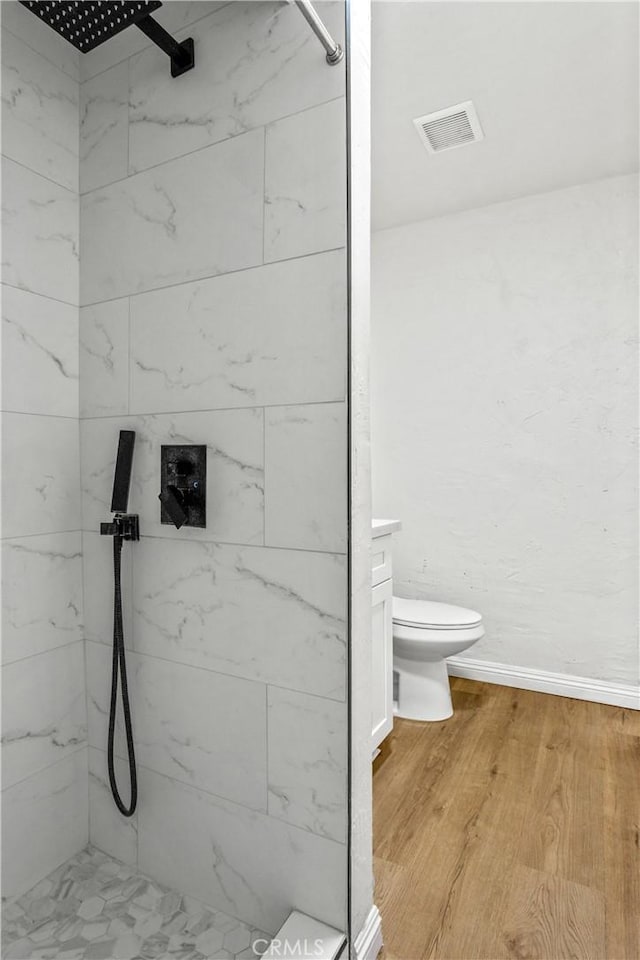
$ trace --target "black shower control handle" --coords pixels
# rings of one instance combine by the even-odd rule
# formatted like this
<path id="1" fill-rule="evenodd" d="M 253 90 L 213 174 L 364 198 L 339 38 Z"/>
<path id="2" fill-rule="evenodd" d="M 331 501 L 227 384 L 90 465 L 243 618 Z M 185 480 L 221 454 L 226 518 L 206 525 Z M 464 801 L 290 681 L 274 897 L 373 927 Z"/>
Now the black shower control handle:
<path id="1" fill-rule="evenodd" d="M 174 485 L 169 485 L 164 491 L 159 494 L 159 498 L 171 520 L 178 530 L 188 521 L 188 514 L 185 510 L 185 499 L 179 490 Z"/>

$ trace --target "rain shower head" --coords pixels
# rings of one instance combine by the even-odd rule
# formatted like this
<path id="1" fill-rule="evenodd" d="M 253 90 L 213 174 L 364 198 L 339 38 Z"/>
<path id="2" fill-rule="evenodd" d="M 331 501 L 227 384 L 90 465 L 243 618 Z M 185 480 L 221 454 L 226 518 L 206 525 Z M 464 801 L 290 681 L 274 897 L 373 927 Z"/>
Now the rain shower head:
<path id="1" fill-rule="evenodd" d="M 21 0 L 21 2 L 79 50 L 85 54 L 162 6 L 160 0 L 151 0 L 151 2 L 52 2 L 31 2 L 31 0 Z"/>
<path id="2" fill-rule="evenodd" d="M 150 14 L 162 6 L 161 0 L 146 0 L 106 2 L 86 0 L 71 2 L 63 0 L 21 0 L 19 1 L 82 53 L 87 53 L 131 25 L 135 25 L 171 57 L 171 75 L 177 77 L 194 66 L 194 46 L 191 38 L 179 44 Z"/>

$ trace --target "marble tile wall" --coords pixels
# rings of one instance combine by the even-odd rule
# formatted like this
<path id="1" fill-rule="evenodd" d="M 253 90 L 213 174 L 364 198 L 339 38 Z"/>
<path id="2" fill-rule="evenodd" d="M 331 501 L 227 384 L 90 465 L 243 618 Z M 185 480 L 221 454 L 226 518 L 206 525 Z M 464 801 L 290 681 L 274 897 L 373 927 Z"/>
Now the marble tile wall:
<path id="1" fill-rule="evenodd" d="M 167 28 L 196 36 L 199 71 L 172 82 L 165 57 L 133 30 L 82 59 L 18 3 L 2 3 L 3 101 L 3 582 L 5 893 L 18 894 L 83 846 L 89 828 L 95 845 L 235 915 L 275 931 L 293 906 L 344 927 L 346 886 L 346 314 L 344 69 L 331 69 L 297 10 L 274 3 L 166 3 L 158 16 Z M 124 557 L 125 619 L 141 780 L 140 813 L 128 822 L 119 817 L 108 792 L 104 749 L 111 624 L 111 555 L 97 527 L 108 515 L 117 434 L 124 427 L 138 431 L 131 508 L 140 513 L 144 539 Z M 167 441 L 208 446 L 209 522 L 205 531 L 161 526 L 157 502 L 159 446 Z M 322 15 L 336 36 L 343 37 L 343 4 L 321 3 Z M 126 779 L 121 739 L 117 770 Z"/>
<path id="2" fill-rule="evenodd" d="M 87 738 L 82 621 L 82 593 L 78 407 L 79 265 L 79 90 L 77 57 L 72 48 L 17 2 L 1 3 L 3 192 L 2 229 L 2 467 L 3 477 L 2 582 L 3 695 L 2 714 L 3 896 L 18 895 L 83 847 L 88 838 L 87 779 Z"/>
<path id="3" fill-rule="evenodd" d="M 166 58 L 153 47 L 124 36 L 84 58 L 80 97 L 81 289 L 80 334 L 81 493 L 89 743 L 89 809 L 91 842 L 156 879 L 272 933 L 294 907 L 344 929 L 346 909 L 346 778 L 347 450 L 346 397 L 347 315 L 345 227 L 345 69 L 328 67 L 321 48 L 294 6 L 269 2 L 225 4 L 166 3 L 161 11 L 169 28 L 195 37 L 197 68 L 172 81 Z M 108 515 L 118 431 L 126 427 L 137 431 L 130 509 L 140 513 L 142 540 L 125 548 L 125 615 L 139 771 L 139 808 L 132 820 L 121 819 L 108 794 L 105 752 L 111 618 L 109 545 L 96 531 Z M 205 530 L 159 524 L 159 445 L 172 442 L 208 445 L 208 522 Z M 319 2 L 320 13 L 339 39 L 344 40 L 344 5 Z M 121 732 L 115 741 L 126 796 L 127 776 Z"/>

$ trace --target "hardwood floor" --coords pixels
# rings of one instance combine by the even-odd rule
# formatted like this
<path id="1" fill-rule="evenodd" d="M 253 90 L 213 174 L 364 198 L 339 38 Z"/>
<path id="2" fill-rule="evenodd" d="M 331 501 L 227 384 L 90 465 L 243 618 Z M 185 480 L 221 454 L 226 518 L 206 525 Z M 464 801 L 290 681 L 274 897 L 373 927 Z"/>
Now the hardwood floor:
<path id="1" fill-rule="evenodd" d="M 398 719 L 374 765 L 374 857 L 377 905 L 381 911 L 385 946 L 380 960 L 640 960 L 640 712 L 460 679 L 451 679 L 455 714 L 449 721 L 425 724 Z"/>

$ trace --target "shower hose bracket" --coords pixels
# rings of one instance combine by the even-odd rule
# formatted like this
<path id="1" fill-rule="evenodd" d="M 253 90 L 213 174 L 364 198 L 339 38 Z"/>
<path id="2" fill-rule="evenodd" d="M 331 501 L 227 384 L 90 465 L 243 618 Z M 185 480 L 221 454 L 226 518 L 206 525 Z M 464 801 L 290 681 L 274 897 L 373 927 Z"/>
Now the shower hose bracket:
<path id="1" fill-rule="evenodd" d="M 116 514 L 111 522 L 101 522 L 100 527 L 100 534 L 108 536 L 117 536 L 124 540 L 137 541 L 140 539 L 139 528 L 139 515 L 135 514 Z"/>

